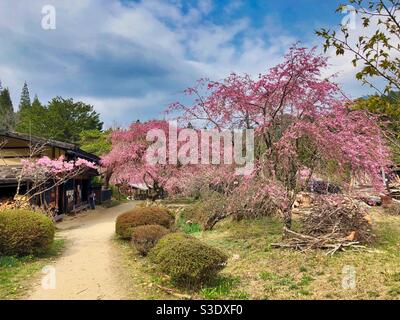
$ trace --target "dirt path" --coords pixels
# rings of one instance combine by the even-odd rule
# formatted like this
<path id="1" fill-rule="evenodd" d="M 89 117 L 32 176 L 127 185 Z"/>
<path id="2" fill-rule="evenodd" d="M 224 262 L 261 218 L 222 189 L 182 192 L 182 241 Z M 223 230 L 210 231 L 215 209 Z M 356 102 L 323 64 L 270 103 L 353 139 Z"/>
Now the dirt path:
<path id="1" fill-rule="evenodd" d="M 56 289 L 42 289 L 42 277 L 38 278 L 34 288 L 27 299 L 123 299 L 128 297 L 128 291 L 119 271 L 118 254 L 113 248 L 112 238 L 115 230 L 115 218 L 121 213 L 133 207 L 136 203 L 127 203 L 116 207 L 108 209 L 101 208 L 95 211 L 90 211 L 57 224 L 60 236 L 66 239 L 66 249 L 62 256 L 51 266 L 55 268 L 56 276 Z"/>

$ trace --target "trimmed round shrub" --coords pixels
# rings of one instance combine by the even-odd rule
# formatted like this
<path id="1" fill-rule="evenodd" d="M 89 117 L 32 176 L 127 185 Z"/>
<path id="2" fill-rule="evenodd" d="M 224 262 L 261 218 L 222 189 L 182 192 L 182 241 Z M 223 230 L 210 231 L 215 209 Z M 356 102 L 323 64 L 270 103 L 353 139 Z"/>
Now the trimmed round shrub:
<path id="1" fill-rule="evenodd" d="M 223 269 L 227 260 L 228 256 L 218 249 L 209 246 L 203 243 L 199 240 L 193 237 L 179 233 L 172 233 L 161 238 L 153 249 L 149 253 L 149 257 L 152 262 L 156 264 L 157 268 L 162 272 L 170 276 L 172 281 L 178 286 L 187 287 L 197 287 L 204 283 L 213 279 L 219 271 Z"/>
<path id="2" fill-rule="evenodd" d="M 157 207 L 146 207 L 144 208 L 136 208 L 132 210 L 122 214 L 117 217 L 116 224 L 116 232 L 119 237 L 126 240 L 130 240 L 132 235 L 133 229 L 138 226 L 147 225 L 160 225 L 168 229 L 172 226 L 174 221 L 174 217 L 166 209 Z"/>
<path id="3" fill-rule="evenodd" d="M 132 239 L 132 243 L 141 255 L 145 256 L 156 244 L 162 237 L 169 233 L 169 230 L 162 226 L 158 225 L 144 225 L 133 228 Z"/>
<path id="4" fill-rule="evenodd" d="M 53 221 L 42 213 L 34 212 L 27 210 L 8 210 L 0 212 L 0 255 L 17 255 L 17 256 L 42 253 L 48 250 L 54 239 L 55 229 Z"/>

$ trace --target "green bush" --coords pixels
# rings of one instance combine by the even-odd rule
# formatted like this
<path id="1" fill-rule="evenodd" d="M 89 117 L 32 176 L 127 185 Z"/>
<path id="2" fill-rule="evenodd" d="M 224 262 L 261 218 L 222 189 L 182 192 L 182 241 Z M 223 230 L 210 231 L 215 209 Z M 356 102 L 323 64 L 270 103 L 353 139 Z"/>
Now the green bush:
<path id="1" fill-rule="evenodd" d="M 152 262 L 156 264 L 157 268 L 162 272 L 170 276 L 172 281 L 178 286 L 189 287 L 196 287 L 214 278 L 219 271 L 223 269 L 228 258 L 223 252 L 207 245 L 195 238 L 181 233 L 172 233 L 163 237 L 149 253 L 149 257 Z"/>
<path id="2" fill-rule="evenodd" d="M 132 239 L 133 244 L 141 255 L 145 256 L 156 244 L 162 237 L 169 233 L 169 230 L 159 225 L 144 225 L 133 228 Z"/>
<path id="3" fill-rule="evenodd" d="M 0 255 L 14 255 L 18 256 L 32 254 L 36 254 L 44 252 L 48 250 L 54 239 L 55 228 L 52 220 L 43 214 L 26 210 L 8 210 L 0 212 Z"/>
<path id="4" fill-rule="evenodd" d="M 143 208 L 136 208 L 132 210 L 122 214 L 117 218 L 116 223 L 116 232 L 119 237 L 126 240 L 130 240 L 133 232 L 133 228 L 144 225 L 160 225 L 168 229 L 173 225 L 174 219 L 172 215 L 166 209 L 157 207 L 147 207 Z"/>

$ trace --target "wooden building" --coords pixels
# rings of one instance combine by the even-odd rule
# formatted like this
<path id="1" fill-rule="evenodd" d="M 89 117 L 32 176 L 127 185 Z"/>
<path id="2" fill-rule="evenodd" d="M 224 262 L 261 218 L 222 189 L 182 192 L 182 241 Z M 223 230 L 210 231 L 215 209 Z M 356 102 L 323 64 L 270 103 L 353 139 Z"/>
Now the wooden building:
<path id="1" fill-rule="evenodd" d="M 119 183 L 115 185 L 118 189 L 119 193 L 126 197 L 127 197 L 128 200 L 140 200 L 153 199 L 157 199 L 157 194 L 152 186 L 149 186 L 143 183 L 130 183 L 124 182 L 126 183 Z"/>
<path id="2" fill-rule="evenodd" d="M 77 158 L 82 158 L 95 163 L 99 164 L 100 159 L 96 156 L 79 149 L 78 145 L 57 141 L 40 138 L 18 133 L 0 130 L 0 199 L 12 198 L 15 196 L 18 183 L 18 172 L 22 169 L 21 160 L 26 159 L 32 156 L 38 158 L 45 156 L 54 159 L 64 156 L 66 160 L 73 160 Z M 76 212 L 81 210 L 87 208 L 89 195 L 92 189 L 92 178 L 100 174 L 95 170 L 89 168 L 81 175 L 67 181 L 63 184 L 53 188 L 43 195 L 45 204 L 54 209 L 55 214 L 58 218 L 64 214 L 71 212 Z M 20 195 L 25 193 L 29 184 L 29 179 L 25 179 L 22 183 Z"/>

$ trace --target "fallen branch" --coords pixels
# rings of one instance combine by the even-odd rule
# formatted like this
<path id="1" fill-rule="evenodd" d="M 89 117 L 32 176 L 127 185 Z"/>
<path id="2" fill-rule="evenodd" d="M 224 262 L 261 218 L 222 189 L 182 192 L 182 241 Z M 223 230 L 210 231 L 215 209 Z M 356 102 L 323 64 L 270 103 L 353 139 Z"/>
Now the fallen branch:
<path id="1" fill-rule="evenodd" d="M 271 243 L 272 247 L 286 248 L 290 248 L 298 250 L 305 252 L 305 251 L 318 249 L 327 250 L 326 255 L 332 255 L 338 251 L 344 251 L 349 248 L 356 249 L 365 249 L 366 247 L 362 245 L 357 241 L 351 241 L 344 237 L 338 238 L 334 232 L 329 234 L 318 236 L 312 236 L 296 232 L 285 227 L 284 228 L 284 235 L 285 241 L 280 243 Z"/>
<path id="2" fill-rule="evenodd" d="M 157 287 L 163 291 L 180 299 L 185 299 L 190 300 L 192 298 L 191 296 L 186 294 L 182 294 L 177 292 L 173 289 L 161 286 L 161 285 L 156 284 Z"/>

